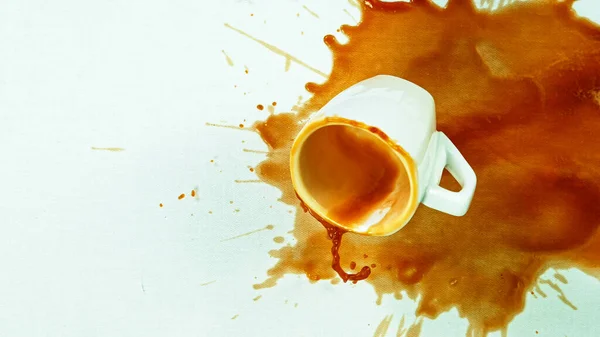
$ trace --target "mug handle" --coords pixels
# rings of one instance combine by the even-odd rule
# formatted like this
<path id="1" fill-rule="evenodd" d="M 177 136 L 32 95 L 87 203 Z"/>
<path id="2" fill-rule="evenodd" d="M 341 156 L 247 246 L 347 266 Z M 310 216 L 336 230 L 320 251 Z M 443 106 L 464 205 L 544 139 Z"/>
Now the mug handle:
<path id="1" fill-rule="evenodd" d="M 445 134 L 441 132 L 437 132 L 437 144 L 435 154 L 435 164 L 433 174 L 437 179 L 431 181 L 426 190 L 422 203 L 428 207 L 456 216 L 463 216 L 467 211 L 471 203 L 476 186 L 477 180 L 475 173 L 471 167 L 456 147 Z M 458 192 L 454 192 L 439 186 L 441 175 L 444 169 L 448 170 L 461 186 L 463 188 Z"/>

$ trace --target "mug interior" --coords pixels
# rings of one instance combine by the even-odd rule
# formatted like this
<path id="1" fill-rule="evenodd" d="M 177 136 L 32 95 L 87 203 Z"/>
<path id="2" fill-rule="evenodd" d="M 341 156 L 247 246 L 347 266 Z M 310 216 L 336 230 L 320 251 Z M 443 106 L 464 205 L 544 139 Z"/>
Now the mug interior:
<path id="1" fill-rule="evenodd" d="M 400 228 L 406 221 L 406 216 L 413 204 L 415 183 L 411 178 L 411 173 L 405 159 L 385 140 L 368 128 L 347 124 L 336 123 L 324 125 L 314 130 L 305 137 L 296 154 L 295 187 L 299 196 L 309 208 L 333 224 L 355 232 L 376 235 L 385 235 Z"/>

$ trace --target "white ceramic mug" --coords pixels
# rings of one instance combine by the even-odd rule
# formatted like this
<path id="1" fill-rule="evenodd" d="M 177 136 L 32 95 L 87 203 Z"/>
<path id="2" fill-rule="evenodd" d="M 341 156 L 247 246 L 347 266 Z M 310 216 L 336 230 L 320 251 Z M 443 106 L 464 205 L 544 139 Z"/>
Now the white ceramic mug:
<path id="1" fill-rule="evenodd" d="M 420 203 L 440 211 L 457 216 L 463 216 L 469 208 L 476 186 L 476 175 L 463 156 L 445 134 L 436 130 L 436 117 L 434 100 L 426 90 L 409 81 L 394 76 L 380 75 L 355 84 L 336 96 L 310 118 L 298 134 L 292 147 L 290 161 L 292 183 L 299 198 L 314 215 L 329 223 L 350 231 L 370 235 L 389 235 L 395 233 L 409 222 Z M 443 169 L 448 170 L 463 188 L 458 193 L 439 186 Z"/>

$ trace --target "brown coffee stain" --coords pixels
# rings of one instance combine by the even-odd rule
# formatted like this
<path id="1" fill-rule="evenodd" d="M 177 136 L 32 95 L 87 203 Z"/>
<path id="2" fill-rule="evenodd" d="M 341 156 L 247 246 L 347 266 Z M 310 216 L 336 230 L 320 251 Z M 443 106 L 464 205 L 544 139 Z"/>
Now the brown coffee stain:
<path id="1" fill-rule="evenodd" d="M 227 64 L 231 67 L 235 66 L 233 61 L 230 57 L 225 51 L 226 50 L 222 50 L 222 54 L 225 56 Z"/>
<path id="2" fill-rule="evenodd" d="M 160 209 L 161 208 L 164 206 L 161 202 L 159 205 Z"/>
<path id="3" fill-rule="evenodd" d="M 284 237 L 278 236 L 276 237 L 274 237 L 273 240 L 275 243 L 279 243 L 280 244 L 284 243 L 285 240 Z"/>
<path id="4" fill-rule="evenodd" d="M 403 337 L 407 329 L 404 328 L 405 322 L 405 316 L 402 316 L 402 317 L 399 323 L 396 334 L 396 337 Z"/>
<path id="5" fill-rule="evenodd" d="M 258 301 L 261 297 L 262 299 L 262 295 L 258 295 L 257 297 L 253 298 L 253 301 Z"/>
<path id="6" fill-rule="evenodd" d="M 360 9 L 361 7 L 361 6 L 358 0 L 348 0 L 348 3 L 352 6 Z"/>
<path id="7" fill-rule="evenodd" d="M 124 148 L 116 147 L 91 147 L 92 150 L 101 151 L 117 152 L 121 152 L 126 150 Z"/>
<path id="8" fill-rule="evenodd" d="M 538 284 L 535 284 L 534 287 L 536 293 L 537 293 L 544 298 L 547 298 L 547 294 L 540 288 Z"/>
<path id="9" fill-rule="evenodd" d="M 236 183 L 264 183 L 264 181 L 256 179 L 244 180 L 237 179 L 233 181 Z"/>
<path id="10" fill-rule="evenodd" d="M 343 9 L 343 10 L 354 22 L 358 23 L 358 21 L 347 9 Z"/>
<path id="11" fill-rule="evenodd" d="M 540 279 L 538 281 L 539 284 L 546 284 L 556 292 L 558 293 L 557 297 L 565 304 L 574 310 L 578 310 L 578 308 L 569 300 L 567 298 L 562 289 L 555 283 L 550 280 Z"/>
<path id="12" fill-rule="evenodd" d="M 256 38 L 245 32 L 227 23 L 223 24 L 228 28 L 256 42 L 260 44 L 272 52 L 281 56 L 285 57 L 285 71 L 289 70 L 290 65 L 293 62 L 321 76 L 326 78 L 327 74 L 313 67 L 302 61 L 296 57 L 266 42 Z"/>
<path id="13" fill-rule="evenodd" d="M 223 128 L 227 128 L 237 130 L 248 131 L 252 131 L 249 129 L 244 129 L 244 128 L 243 124 L 237 125 L 229 125 L 225 124 L 213 123 L 206 122 L 205 125 L 207 126 Z"/>
<path id="14" fill-rule="evenodd" d="M 216 282 L 216 280 L 214 280 L 204 283 L 200 284 L 200 286 L 206 286 Z"/>
<path id="15" fill-rule="evenodd" d="M 254 234 L 260 232 L 267 230 L 271 230 L 275 228 L 274 227 L 273 225 L 267 225 L 266 227 L 258 229 L 248 232 L 232 237 L 225 239 L 224 239 L 219 242 L 223 242 L 232 240 L 240 238 Z"/>
<path id="16" fill-rule="evenodd" d="M 410 326 L 407 330 L 406 335 L 406 337 L 419 337 L 421 334 L 421 330 L 423 322 L 423 319 L 418 319 L 418 321 Z"/>
<path id="17" fill-rule="evenodd" d="M 385 337 L 389 328 L 389 326 L 393 318 L 393 315 L 389 315 L 382 319 L 382 320 L 376 329 L 374 334 L 373 337 Z"/>
<path id="18" fill-rule="evenodd" d="M 186 195 L 184 194 L 180 194 L 178 197 L 179 201 L 180 200 L 184 199 Z"/>
<path id="19" fill-rule="evenodd" d="M 568 281 L 565 276 L 557 272 L 554 275 L 555 278 L 559 281 L 564 284 L 568 284 Z"/>
<path id="20" fill-rule="evenodd" d="M 243 149 L 242 151 L 244 152 L 260 154 L 269 154 L 269 152 L 267 151 L 258 150 L 250 149 Z"/>
<path id="21" fill-rule="evenodd" d="M 196 196 L 196 190 L 192 190 L 191 192 L 191 196 L 194 197 Z"/>
<path id="22" fill-rule="evenodd" d="M 318 19 L 320 18 L 319 15 L 312 10 L 310 9 L 305 5 L 301 6 L 310 14 L 316 18 Z"/>
<path id="23" fill-rule="evenodd" d="M 533 290 L 543 297 L 547 296 L 537 284 L 538 277 L 549 268 L 561 269 L 576 267 L 596 277 L 600 263 L 600 207 L 600 143 L 594 140 L 600 130 L 600 105 L 597 99 L 600 86 L 600 28 L 587 20 L 576 17 L 571 8 L 573 1 L 504 2 L 504 7 L 494 11 L 478 11 L 469 0 L 450 0 L 446 8 L 440 8 L 426 0 L 414 0 L 408 3 L 361 2 L 362 20 L 358 25 L 340 27 L 350 41 L 342 46 L 332 35 L 324 38 L 334 58 L 332 73 L 323 84 L 307 83 L 306 88 L 315 95 L 303 105 L 289 112 L 272 115 L 253 127 L 269 148 L 266 159 L 255 168 L 258 178 L 282 190 L 281 202 L 297 207 L 293 233 L 296 243 L 268 252 L 279 261 L 267 272 L 268 278 L 254 288 L 272 287 L 286 274 L 305 274 L 311 282 L 338 277 L 331 265 L 331 240 L 317 220 L 303 211 L 292 187 L 289 172 L 289 154 L 293 140 L 307 118 L 337 94 L 357 82 L 379 74 L 389 74 L 407 79 L 428 90 L 436 100 L 438 128 L 454 142 L 478 175 L 478 186 L 469 212 L 464 217 L 453 217 L 420 205 L 410 223 L 396 234 L 385 237 L 370 237 L 346 233 L 340 252 L 340 265 L 348 265 L 368 253 L 369 262 L 378 266 L 367 279 L 379 296 L 405 291 L 411 299 L 420 299 L 416 315 L 433 318 L 455 307 L 470 323 L 469 334 L 481 335 L 504 328 L 525 306 L 526 293 Z M 407 336 L 419 335 L 421 321 L 409 329 Z M 441 184 L 452 184 L 445 175 Z"/>
<path id="24" fill-rule="evenodd" d="M 238 316 L 239 318 L 239 314 L 234 315 L 232 318 L 231 316 L 231 320 L 235 320 Z"/>

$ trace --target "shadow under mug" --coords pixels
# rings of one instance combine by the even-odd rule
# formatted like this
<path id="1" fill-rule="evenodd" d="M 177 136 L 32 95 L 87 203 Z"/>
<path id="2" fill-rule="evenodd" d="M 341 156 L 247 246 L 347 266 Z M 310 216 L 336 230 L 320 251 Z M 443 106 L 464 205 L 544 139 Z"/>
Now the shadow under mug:
<path id="1" fill-rule="evenodd" d="M 390 235 L 398 231 L 410 221 L 420 203 L 437 210 L 456 216 L 463 216 L 469 208 L 476 186 L 476 175 L 461 153 L 445 134 L 436 130 L 435 105 L 432 96 L 424 89 L 411 82 L 390 75 L 378 75 L 354 85 L 336 96 L 310 118 L 298 134 L 293 144 L 290 156 L 291 179 L 298 198 L 309 208 L 312 214 L 332 225 L 357 233 L 377 236 Z M 458 192 L 449 191 L 439 185 L 444 168 L 448 170 L 463 188 Z"/>

